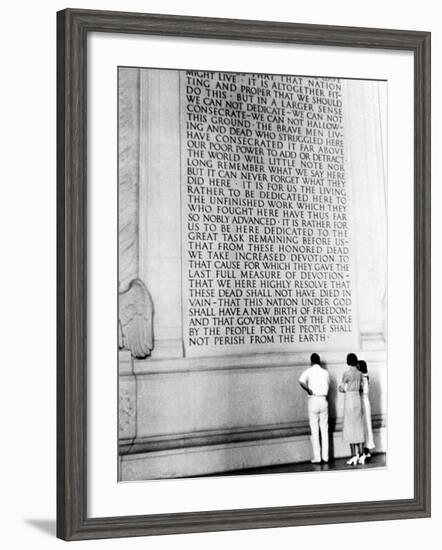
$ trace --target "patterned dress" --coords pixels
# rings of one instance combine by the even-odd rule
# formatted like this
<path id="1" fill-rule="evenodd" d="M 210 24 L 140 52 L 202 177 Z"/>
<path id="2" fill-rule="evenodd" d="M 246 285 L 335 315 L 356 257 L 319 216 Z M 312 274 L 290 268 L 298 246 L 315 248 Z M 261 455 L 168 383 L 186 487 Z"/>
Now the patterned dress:
<path id="1" fill-rule="evenodd" d="M 369 379 L 368 375 L 364 374 L 362 376 L 362 404 L 364 424 L 365 436 L 365 447 L 370 450 L 375 448 L 372 426 L 371 407 L 369 399 Z"/>
<path id="2" fill-rule="evenodd" d="M 345 393 L 343 423 L 343 439 L 348 443 L 355 444 L 364 442 L 364 429 L 361 394 L 362 388 L 362 373 L 355 367 L 351 367 L 343 374 L 342 383 L 346 389 Z"/>

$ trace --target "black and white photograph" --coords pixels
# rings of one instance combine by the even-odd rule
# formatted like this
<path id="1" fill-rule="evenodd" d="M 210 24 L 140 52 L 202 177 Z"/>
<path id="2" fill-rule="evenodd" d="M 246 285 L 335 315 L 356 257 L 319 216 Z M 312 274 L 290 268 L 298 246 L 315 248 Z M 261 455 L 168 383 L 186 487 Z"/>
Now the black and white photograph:
<path id="1" fill-rule="evenodd" d="M 119 482 L 207 476 L 278 474 L 388 468 L 387 379 L 388 375 L 387 294 L 387 82 L 326 76 L 162 69 L 119 66 L 118 73 L 118 302 Z"/>

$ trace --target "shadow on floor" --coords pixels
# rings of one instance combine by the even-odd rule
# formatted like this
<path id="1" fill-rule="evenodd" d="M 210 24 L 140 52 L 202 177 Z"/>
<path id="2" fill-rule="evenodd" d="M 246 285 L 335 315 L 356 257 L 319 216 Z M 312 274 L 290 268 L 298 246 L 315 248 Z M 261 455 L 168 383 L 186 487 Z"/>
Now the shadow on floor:
<path id="1" fill-rule="evenodd" d="M 211 474 L 203 477 L 243 475 L 252 475 L 276 473 L 300 473 L 317 471 L 354 470 L 378 468 L 382 468 L 386 466 L 386 453 L 374 454 L 364 465 L 350 466 L 346 464 L 348 457 L 331 460 L 327 463 L 313 464 L 309 462 L 288 464 L 267 466 L 256 468 L 251 468 Z"/>

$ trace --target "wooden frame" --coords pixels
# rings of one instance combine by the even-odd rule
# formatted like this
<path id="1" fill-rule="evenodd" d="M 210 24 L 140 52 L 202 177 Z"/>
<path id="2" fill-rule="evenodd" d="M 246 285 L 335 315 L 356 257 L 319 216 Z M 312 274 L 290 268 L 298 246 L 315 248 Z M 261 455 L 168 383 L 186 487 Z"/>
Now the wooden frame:
<path id="1" fill-rule="evenodd" d="M 216 19 L 68 9 L 58 13 L 57 22 L 58 63 L 57 68 L 58 103 L 57 108 L 57 192 L 58 253 L 57 274 L 58 323 L 57 344 L 58 377 L 57 388 L 57 536 L 66 540 L 169 534 L 391 519 L 426 517 L 430 516 L 430 33 L 409 31 L 327 26 L 241 20 Z M 87 34 L 92 31 L 226 39 L 404 50 L 414 52 L 414 156 L 414 293 L 414 369 L 415 398 L 414 409 L 414 499 L 357 503 L 357 513 L 353 503 L 314 506 L 296 506 L 117 517 L 88 518 L 86 510 L 87 494 L 86 430 L 87 356 L 87 240 L 86 209 L 87 185 L 86 162 Z"/>

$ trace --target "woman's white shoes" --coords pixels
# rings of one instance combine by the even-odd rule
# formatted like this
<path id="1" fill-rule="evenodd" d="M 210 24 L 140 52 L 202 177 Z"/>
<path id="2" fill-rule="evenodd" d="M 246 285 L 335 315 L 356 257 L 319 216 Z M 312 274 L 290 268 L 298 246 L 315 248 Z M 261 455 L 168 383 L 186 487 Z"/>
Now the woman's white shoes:
<path id="1" fill-rule="evenodd" d="M 354 456 L 347 461 L 346 464 L 354 466 L 358 464 L 365 465 L 366 459 L 367 459 L 367 455 L 363 454 L 359 456 L 359 455 Z"/>

